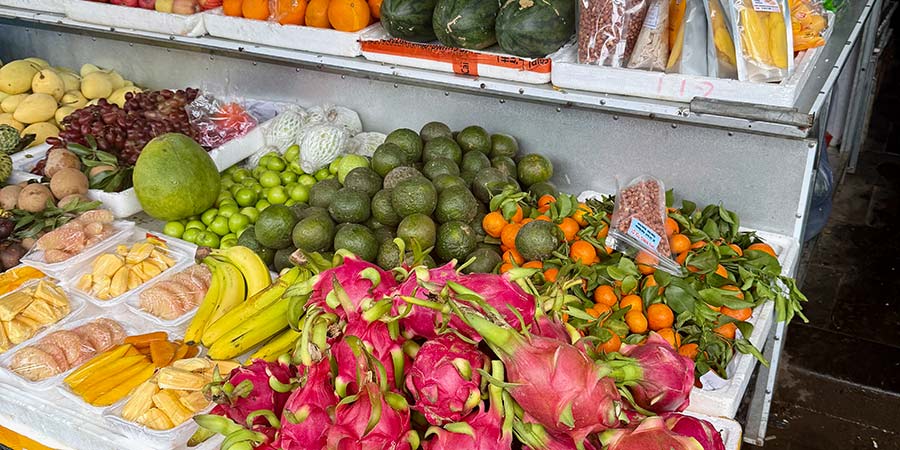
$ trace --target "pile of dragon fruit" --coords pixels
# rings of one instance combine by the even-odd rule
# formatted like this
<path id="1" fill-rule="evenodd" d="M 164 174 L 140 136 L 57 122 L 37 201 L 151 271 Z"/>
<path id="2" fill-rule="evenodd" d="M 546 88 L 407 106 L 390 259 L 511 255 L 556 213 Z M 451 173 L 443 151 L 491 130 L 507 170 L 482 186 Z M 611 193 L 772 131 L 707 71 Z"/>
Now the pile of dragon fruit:
<path id="1" fill-rule="evenodd" d="M 692 360 L 679 355 L 665 340 L 655 334 L 639 345 L 625 345 L 619 354 L 597 354 L 590 340 L 545 311 L 523 288 L 528 272 L 499 274 L 462 274 L 451 264 L 434 269 L 422 267 L 388 272 L 361 260 L 346 258 L 342 265 L 323 271 L 293 292 L 303 296 L 302 309 L 290 324 L 302 334 L 294 351 L 273 362 L 255 360 L 207 386 L 207 391 L 217 404 L 210 414 L 194 418 L 204 430 L 226 435 L 222 449 L 345 450 L 357 449 L 436 450 L 452 449 L 501 450 L 506 449 L 725 450 L 722 437 L 709 422 L 679 413 L 687 407 L 694 378 Z"/>

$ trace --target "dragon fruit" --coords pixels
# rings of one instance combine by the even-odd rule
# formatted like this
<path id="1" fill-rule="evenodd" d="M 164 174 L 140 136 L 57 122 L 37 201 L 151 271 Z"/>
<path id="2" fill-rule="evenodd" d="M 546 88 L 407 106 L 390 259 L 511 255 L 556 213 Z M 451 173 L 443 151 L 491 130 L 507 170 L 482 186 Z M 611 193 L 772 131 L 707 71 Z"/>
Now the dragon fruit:
<path id="1" fill-rule="evenodd" d="M 694 417 L 676 413 L 666 413 L 661 416 L 665 421 L 666 425 L 673 433 L 694 438 L 700 443 L 704 450 L 725 450 L 725 445 L 720 434 L 712 424 L 707 421 Z"/>
<path id="2" fill-rule="evenodd" d="M 418 437 L 410 424 L 410 412 L 404 398 L 398 394 L 382 392 L 376 384 L 369 382 L 361 386 L 359 394 L 346 398 L 338 404 L 335 410 L 335 423 L 327 430 L 325 450 L 411 450 L 414 442 L 418 443 Z"/>
<path id="3" fill-rule="evenodd" d="M 464 277 L 459 283 L 478 294 L 486 303 L 498 311 L 503 317 L 507 324 L 516 329 L 521 329 L 525 326 L 530 326 L 534 321 L 536 305 L 534 298 L 511 280 L 509 274 L 500 275 L 481 273 L 473 273 Z M 520 323 L 520 317 L 525 323 Z M 514 308 L 515 313 L 509 309 Z"/>
<path id="4" fill-rule="evenodd" d="M 640 407 L 658 414 L 683 411 L 689 404 L 690 393 L 694 383 L 694 363 L 688 358 L 678 354 L 665 339 L 653 332 L 645 343 L 637 345 L 624 345 L 621 354 L 636 361 L 637 366 L 631 366 L 639 372 L 629 377 L 635 380 L 626 384 L 636 403 Z"/>
<path id="5" fill-rule="evenodd" d="M 307 306 L 315 305 L 320 307 L 326 311 L 336 313 L 343 319 L 354 318 L 360 314 L 361 307 L 366 299 L 377 301 L 385 297 L 389 297 L 398 285 L 390 272 L 386 272 L 377 266 L 355 257 L 346 257 L 342 264 L 322 272 L 319 277 L 307 302 Z M 329 297 L 333 290 L 333 284 L 335 280 L 339 283 L 342 289 L 346 292 L 351 304 L 347 306 L 353 311 L 347 311 L 345 307 Z"/>
<path id="6" fill-rule="evenodd" d="M 568 436 L 580 447 L 588 435 L 614 427 L 619 424 L 618 413 L 621 407 L 621 399 L 613 379 L 609 377 L 611 370 L 592 361 L 585 352 L 565 342 L 539 336 L 524 336 L 507 326 L 496 325 L 475 311 L 463 311 L 457 308 L 456 312 L 480 333 L 506 366 L 510 393 L 525 413 L 524 421 L 540 423 L 551 433 Z"/>
<path id="7" fill-rule="evenodd" d="M 451 422 L 457 422 L 470 413 L 481 401 L 480 387 L 481 376 L 477 369 L 484 368 L 488 358 L 474 346 L 451 334 L 445 334 L 425 343 L 419 350 L 407 375 L 406 386 L 414 400 L 414 408 L 423 414 L 430 424 L 439 426 Z"/>
<path id="8" fill-rule="evenodd" d="M 536 319 L 533 324 L 530 331 L 533 334 L 547 338 L 554 339 L 564 342 L 570 342 L 571 338 L 566 328 L 565 324 L 544 314 L 540 314 Z"/>
<path id="9" fill-rule="evenodd" d="M 254 414 L 259 411 L 271 411 L 276 418 L 280 416 L 290 394 L 290 386 L 293 370 L 291 366 L 282 361 L 278 362 L 269 362 L 259 359 L 253 361 L 250 365 L 238 367 L 232 370 L 227 379 L 214 382 L 207 386 L 211 399 L 221 407 L 221 414 L 240 424 L 246 423 L 248 418 L 253 415 L 253 429 L 268 435 L 275 432 L 268 427 L 267 417 Z M 277 390 L 272 386 L 281 387 Z"/>
<path id="10" fill-rule="evenodd" d="M 528 423 L 517 421 L 514 426 L 516 435 L 523 444 L 523 450 L 580 450 L 573 440 L 567 436 L 556 436 L 548 433 L 544 427 L 538 424 Z M 582 445 L 582 450 L 594 450 L 597 448 L 586 440 Z"/>
<path id="11" fill-rule="evenodd" d="M 335 379 L 335 388 L 341 397 L 356 393 L 358 388 L 357 377 L 357 371 L 365 366 L 365 361 L 354 353 L 346 338 L 348 336 L 354 336 L 359 338 L 371 353 L 385 368 L 388 385 L 399 387 L 396 376 L 400 374 L 402 382 L 402 375 L 408 360 L 402 349 L 403 339 L 399 336 L 395 340 L 391 335 L 389 327 L 386 323 L 378 321 L 370 323 L 360 320 L 348 323 L 344 331 L 343 338 L 335 343 L 331 348 L 331 354 L 337 365 L 337 375 Z"/>
<path id="12" fill-rule="evenodd" d="M 664 419 L 658 416 L 645 418 L 634 430 L 625 429 L 609 430 L 600 434 L 600 439 L 607 450 L 704 450 L 703 446 L 694 438 L 677 434 L 669 430 Z"/>
<path id="13" fill-rule="evenodd" d="M 274 444 L 275 448 L 283 450 L 319 450 L 325 446 L 326 440 L 326 433 L 331 424 L 331 419 L 327 411 L 338 403 L 331 381 L 331 366 L 327 359 L 306 368 L 305 381 L 302 387 L 293 392 L 286 402 L 281 418 L 281 429 Z"/>
<path id="14" fill-rule="evenodd" d="M 461 276 L 456 271 L 452 262 L 443 266 L 428 270 L 423 266 L 416 268 L 412 273 L 399 287 L 396 292 L 392 313 L 396 315 L 404 312 L 407 308 L 411 308 L 408 313 L 400 321 L 401 326 L 409 338 L 418 337 L 432 340 L 438 336 L 437 327 L 439 312 L 429 308 L 415 305 L 410 305 L 400 297 L 413 297 L 423 300 L 431 300 L 437 297 L 448 281 L 458 281 Z M 460 333 L 468 337 L 478 336 L 474 331 L 459 320 L 454 320 L 453 327 Z"/>

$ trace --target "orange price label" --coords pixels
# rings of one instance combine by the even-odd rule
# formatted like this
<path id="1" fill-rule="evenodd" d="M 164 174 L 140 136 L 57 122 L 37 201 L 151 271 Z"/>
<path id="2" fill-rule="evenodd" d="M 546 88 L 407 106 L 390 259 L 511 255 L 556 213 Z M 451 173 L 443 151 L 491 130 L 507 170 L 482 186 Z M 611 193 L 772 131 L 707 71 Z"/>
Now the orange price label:
<path id="1" fill-rule="evenodd" d="M 364 41 L 360 44 L 364 52 L 378 53 L 448 63 L 452 64 L 453 71 L 458 74 L 474 76 L 479 76 L 479 66 L 487 65 L 530 72 L 546 74 L 550 73 L 551 67 L 551 60 L 547 58 L 526 59 L 513 56 L 485 53 L 431 44 L 416 43 L 398 39 L 388 39 L 390 40 Z"/>

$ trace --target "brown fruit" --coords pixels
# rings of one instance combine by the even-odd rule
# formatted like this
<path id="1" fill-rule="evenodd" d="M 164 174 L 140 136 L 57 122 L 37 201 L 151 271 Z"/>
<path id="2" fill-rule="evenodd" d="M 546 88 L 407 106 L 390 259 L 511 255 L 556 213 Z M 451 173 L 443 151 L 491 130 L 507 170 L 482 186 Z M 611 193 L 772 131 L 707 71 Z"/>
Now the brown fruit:
<path id="1" fill-rule="evenodd" d="M 49 151 L 44 170 L 44 175 L 52 179 L 56 173 L 62 169 L 67 168 L 81 169 L 81 162 L 77 155 L 66 149 L 59 148 Z"/>
<path id="2" fill-rule="evenodd" d="M 17 200 L 22 187 L 15 185 L 4 186 L 0 191 L 0 208 L 6 210 L 10 210 L 15 208 L 17 204 Z"/>
<path id="3" fill-rule="evenodd" d="M 17 204 L 20 209 L 31 212 L 40 212 L 47 208 L 48 202 L 52 202 L 53 198 L 50 190 L 44 185 L 37 183 L 33 183 L 23 188 L 18 197 Z"/>
<path id="4" fill-rule="evenodd" d="M 88 178 L 79 170 L 72 168 L 63 168 L 55 173 L 50 182 L 50 187 L 53 194 L 58 200 L 74 194 L 86 194 L 88 190 Z"/>

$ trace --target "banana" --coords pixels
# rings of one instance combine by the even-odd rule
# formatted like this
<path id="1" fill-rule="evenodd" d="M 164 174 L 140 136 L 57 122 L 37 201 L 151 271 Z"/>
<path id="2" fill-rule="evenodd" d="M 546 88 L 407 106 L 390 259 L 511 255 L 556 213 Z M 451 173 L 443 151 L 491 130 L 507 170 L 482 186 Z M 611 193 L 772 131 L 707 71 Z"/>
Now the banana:
<path id="1" fill-rule="evenodd" d="M 212 258 L 207 258 L 203 260 L 210 268 L 212 272 L 212 280 L 209 288 L 194 317 L 186 330 L 184 339 L 186 343 L 191 344 L 198 343 L 206 327 L 213 322 L 210 319 L 217 310 L 222 300 L 224 294 L 225 280 L 222 271 L 218 269 L 219 262 Z"/>
<path id="2" fill-rule="evenodd" d="M 209 347 L 207 356 L 213 359 L 232 359 L 246 352 L 253 347 L 288 327 L 286 315 L 289 303 L 286 299 L 278 298 L 276 301 L 250 318 L 241 322 L 238 326 L 232 329 L 218 339 Z"/>
<path id="3" fill-rule="evenodd" d="M 247 296 L 251 297 L 264 289 L 272 283 L 271 275 L 267 267 L 260 257 L 252 250 L 246 247 L 240 246 L 234 246 L 226 249 L 213 250 L 213 254 L 224 257 L 238 268 L 245 278 L 247 285 Z"/>
<path id="4" fill-rule="evenodd" d="M 219 262 L 216 268 L 217 273 L 222 279 L 222 297 L 215 311 L 209 319 L 209 323 L 213 323 L 246 300 L 246 286 L 245 279 L 240 270 L 235 266 L 228 262 Z"/>
<path id="5" fill-rule="evenodd" d="M 237 306 L 210 325 L 202 333 L 202 343 L 209 348 L 231 330 L 246 322 L 267 307 L 279 300 L 290 285 L 295 282 L 300 273 L 299 268 L 295 267 L 288 271 L 267 288 Z M 286 313 L 283 319 L 287 321 Z M 290 302 L 285 301 L 285 306 Z"/>
<path id="6" fill-rule="evenodd" d="M 256 351 L 256 352 L 247 359 L 248 363 L 256 359 L 262 359 L 269 362 L 275 361 L 280 356 L 287 353 L 293 349 L 297 340 L 299 339 L 301 333 L 290 329 L 288 329 L 270 340 Z"/>

